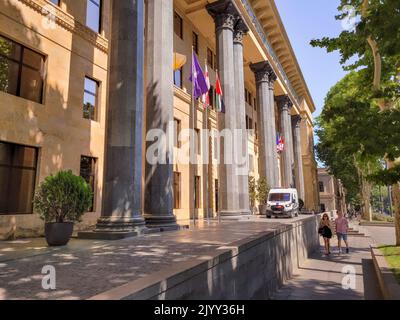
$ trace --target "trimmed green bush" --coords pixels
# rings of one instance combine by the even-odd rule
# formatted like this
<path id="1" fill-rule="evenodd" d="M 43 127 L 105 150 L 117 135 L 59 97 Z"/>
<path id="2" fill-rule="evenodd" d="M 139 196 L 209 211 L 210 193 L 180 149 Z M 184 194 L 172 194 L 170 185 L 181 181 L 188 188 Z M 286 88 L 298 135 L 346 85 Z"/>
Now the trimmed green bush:
<path id="1" fill-rule="evenodd" d="M 257 199 L 260 205 L 263 205 L 267 203 L 269 193 L 270 189 L 266 178 L 265 177 L 261 177 L 258 181 L 257 186 Z"/>
<path id="2" fill-rule="evenodd" d="M 81 177 L 75 175 L 70 171 L 61 171 L 54 175 L 51 175 L 44 180 L 39 187 L 36 193 L 33 201 L 34 209 L 40 216 L 40 218 L 46 222 L 57 222 L 57 223 L 82 221 L 81 220 L 82 215 L 89 210 L 92 205 L 92 199 L 93 197 L 90 185 Z"/>
<path id="3" fill-rule="evenodd" d="M 389 216 L 381 214 L 375 213 L 372 216 L 372 220 L 375 221 L 384 222 L 388 222 L 393 223 L 394 221 L 394 217 Z"/>

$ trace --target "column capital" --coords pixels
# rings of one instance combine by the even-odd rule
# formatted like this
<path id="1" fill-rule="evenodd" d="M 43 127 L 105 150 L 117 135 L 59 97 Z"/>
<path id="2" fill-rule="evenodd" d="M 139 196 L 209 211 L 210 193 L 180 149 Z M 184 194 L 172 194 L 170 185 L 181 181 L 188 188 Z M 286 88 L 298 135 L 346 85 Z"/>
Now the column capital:
<path id="1" fill-rule="evenodd" d="M 278 106 L 281 111 L 286 111 L 284 110 L 290 111 L 290 110 L 293 106 L 293 104 L 291 100 L 288 95 L 282 95 L 280 96 L 276 96 L 275 99 L 276 103 L 277 101 Z"/>
<path id="2" fill-rule="evenodd" d="M 271 84 L 273 84 L 277 79 L 277 77 L 272 67 L 268 61 L 264 61 L 253 64 L 250 65 L 251 70 L 255 73 L 256 83 L 267 82 Z"/>
<path id="3" fill-rule="evenodd" d="M 211 16 L 214 20 L 217 30 L 222 29 L 229 29 L 233 31 L 238 20 L 239 16 L 239 12 L 234 4 L 232 0 L 220 0 L 213 3 L 206 5 L 206 9 Z"/>
<path id="4" fill-rule="evenodd" d="M 242 18 L 238 18 L 237 22 L 234 29 L 234 44 L 238 44 L 242 45 L 243 43 L 243 37 L 248 33 L 249 29 L 247 25 L 243 19 Z"/>
<path id="5" fill-rule="evenodd" d="M 300 127 L 301 122 L 303 119 L 301 115 L 296 114 L 291 117 L 292 122 L 292 126 L 297 128 Z"/>

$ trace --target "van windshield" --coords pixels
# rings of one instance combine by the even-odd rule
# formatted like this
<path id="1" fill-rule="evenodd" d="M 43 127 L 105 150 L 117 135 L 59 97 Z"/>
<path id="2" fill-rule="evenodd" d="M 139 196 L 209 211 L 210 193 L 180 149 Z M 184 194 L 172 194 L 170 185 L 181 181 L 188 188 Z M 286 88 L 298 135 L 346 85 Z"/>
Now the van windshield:
<path id="1" fill-rule="evenodd" d="M 269 201 L 289 201 L 291 200 L 291 196 L 290 193 L 273 193 L 269 195 Z"/>

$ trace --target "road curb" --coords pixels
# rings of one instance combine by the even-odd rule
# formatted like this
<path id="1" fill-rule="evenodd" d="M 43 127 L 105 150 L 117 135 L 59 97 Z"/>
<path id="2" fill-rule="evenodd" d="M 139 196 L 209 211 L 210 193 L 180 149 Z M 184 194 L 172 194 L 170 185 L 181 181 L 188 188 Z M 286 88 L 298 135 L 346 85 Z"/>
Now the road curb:
<path id="1" fill-rule="evenodd" d="M 382 293 L 385 300 L 400 300 L 400 285 L 397 281 L 383 254 L 376 245 L 371 245 L 371 253 L 374 266 L 378 279 L 380 288 Z"/>

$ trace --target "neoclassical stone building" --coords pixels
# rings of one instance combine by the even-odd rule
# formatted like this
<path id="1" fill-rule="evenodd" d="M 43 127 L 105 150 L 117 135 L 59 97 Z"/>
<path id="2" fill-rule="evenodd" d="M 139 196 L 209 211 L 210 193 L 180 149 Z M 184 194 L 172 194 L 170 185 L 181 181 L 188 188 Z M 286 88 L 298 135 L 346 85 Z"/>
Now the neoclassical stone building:
<path id="1" fill-rule="evenodd" d="M 222 216 L 238 216 L 250 213 L 248 177 L 266 177 L 271 186 L 296 187 L 307 209 L 319 210 L 317 169 L 313 151 L 313 114 L 315 107 L 273 0 L 223 0 L 217 1 L 183 0 L 4 0 L 0 2 L 0 239 L 42 234 L 43 224 L 33 211 L 31 202 L 35 189 L 45 177 L 60 170 L 70 169 L 85 178 L 92 186 L 95 194 L 92 211 L 86 214 L 78 229 L 96 225 L 95 233 L 101 237 L 113 233 L 132 234 L 143 228 L 175 229 L 178 224 L 193 218 L 201 219 Z M 206 151 L 210 163 L 189 164 L 176 161 L 185 150 L 179 138 L 166 147 L 166 163 L 149 164 L 145 156 L 150 146 L 145 137 L 151 129 L 166 130 L 171 122 L 178 132 L 191 128 L 200 133 L 204 129 L 249 129 L 236 151 L 245 155 L 248 163 L 243 167 L 234 164 L 216 163 L 214 159 L 222 156 L 224 147 L 199 134 L 196 138 L 196 157 L 202 159 Z M 203 70 L 207 67 L 210 79 L 210 107 L 207 111 L 199 100 L 192 104 L 191 63 L 192 49 L 196 52 Z M 221 81 L 226 112 L 217 112 L 215 105 L 215 86 L 217 69 Z M 276 148 L 277 132 L 285 139 L 285 150 L 279 154 Z M 186 56 L 186 63 L 177 66 L 176 57 Z"/>

